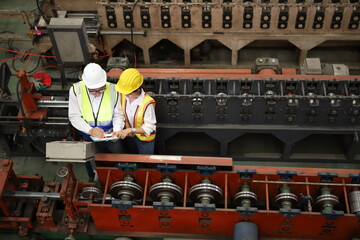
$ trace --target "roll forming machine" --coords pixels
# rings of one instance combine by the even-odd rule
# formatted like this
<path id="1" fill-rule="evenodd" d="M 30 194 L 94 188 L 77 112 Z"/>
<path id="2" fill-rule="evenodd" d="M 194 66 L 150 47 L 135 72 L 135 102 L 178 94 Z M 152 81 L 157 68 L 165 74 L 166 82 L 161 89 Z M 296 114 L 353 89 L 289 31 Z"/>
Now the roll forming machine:
<path id="1" fill-rule="evenodd" d="M 144 76 L 146 89 L 156 101 L 157 128 L 156 149 L 157 154 L 193 155 L 231 157 L 236 161 L 241 160 L 285 161 L 356 162 L 360 159 L 359 125 L 360 119 L 360 88 L 359 75 L 350 75 L 346 65 L 324 64 L 318 59 L 307 59 L 301 69 L 281 68 L 277 59 L 271 58 L 259 58 L 252 69 L 139 69 Z M 68 124 L 67 111 L 67 88 L 36 91 L 24 72 L 18 73 L 20 90 L 18 97 L 12 96 L 1 100 L 0 140 L 5 151 L 10 155 L 19 152 L 23 154 L 33 154 L 48 141 L 67 139 L 77 139 L 75 132 Z M 116 82 L 122 70 L 114 68 L 108 72 L 109 81 Z"/>
<path id="2" fill-rule="evenodd" d="M 84 18 L 90 42 L 93 46 L 91 52 L 93 57 L 112 53 L 113 58 L 128 56 L 130 60 L 127 64 L 143 67 L 152 67 L 156 66 L 186 68 L 212 68 L 217 65 L 223 68 L 245 68 L 251 66 L 256 57 L 278 57 L 288 67 L 296 67 L 308 57 L 320 57 L 327 62 L 348 64 L 352 70 L 359 70 L 357 50 L 359 40 L 359 0 L 207 0 L 203 1 L 195 0 L 146 0 L 142 1 L 128 0 L 80 0 L 75 2 L 70 0 L 38 0 L 40 14 L 29 25 L 35 48 L 42 53 L 52 54 L 55 49 L 48 36 L 48 28 L 52 18 Z"/>
<path id="3" fill-rule="evenodd" d="M 64 180 L 44 182 L 41 176 L 32 176 L 16 175 L 13 170 L 13 163 L 9 160 L 2 160 L 0 171 L 0 205 L 1 209 L 0 228 L 8 230 L 12 229 L 24 236 L 31 232 L 41 234 L 53 232 L 64 235 L 68 239 L 74 239 L 79 234 L 140 237 L 181 237 L 219 239 L 261 239 L 265 238 L 302 239 L 352 239 L 360 236 L 359 218 L 360 214 L 360 170 L 335 169 L 287 168 L 234 166 L 231 158 L 194 157 L 155 155 L 125 155 L 97 154 L 95 158 L 98 182 L 84 182 L 77 180 L 70 164 L 57 170 L 57 176 Z"/>

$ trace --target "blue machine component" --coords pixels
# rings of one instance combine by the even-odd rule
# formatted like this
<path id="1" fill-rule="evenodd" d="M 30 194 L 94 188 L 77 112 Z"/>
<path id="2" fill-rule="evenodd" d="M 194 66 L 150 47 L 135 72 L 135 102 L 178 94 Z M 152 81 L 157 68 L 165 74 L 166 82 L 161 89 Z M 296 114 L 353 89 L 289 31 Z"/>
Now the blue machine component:
<path id="1" fill-rule="evenodd" d="M 132 208 L 132 203 L 131 201 L 117 200 L 112 200 L 112 207 L 115 207 L 119 209 L 127 209 Z"/>
<path id="2" fill-rule="evenodd" d="M 196 169 L 199 173 L 200 172 L 201 175 L 211 175 L 216 172 L 216 167 L 214 166 L 197 166 Z"/>
<path id="3" fill-rule="evenodd" d="M 162 211 L 168 211 L 174 208 L 174 203 L 172 202 L 153 202 L 153 206 L 154 208 L 159 210 Z"/>
<path id="4" fill-rule="evenodd" d="M 175 165 L 162 164 L 158 164 L 157 166 L 157 170 L 162 172 L 164 174 L 171 174 L 176 171 L 177 171 L 177 166 Z"/>
<path id="5" fill-rule="evenodd" d="M 352 183 L 355 184 L 360 184 L 360 174 L 358 173 L 351 173 L 350 172 L 349 177 L 352 178 Z"/>
<path id="6" fill-rule="evenodd" d="M 326 220 L 338 220 L 336 219 L 340 216 L 344 216 L 344 212 L 343 211 L 329 210 L 324 210 L 321 212 L 324 216 L 325 215 Z"/>
<path id="7" fill-rule="evenodd" d="M 287 170 L 283 171 L 277 171 L 277 173 L 280 177 L 281 181 L 289 181 L 293 178 L 292 177 L 297 175 L 297 172 L 295 171 L 290 171 Z"/>
<path id="8" fill-rule="evenodd" d="M 117 166 L 117 168 L 124 171 L 125 172 L 133 172 L 138 169 L 137 164 L 135 163 L 119 163 Z"/>
<path id="9" fill-rule="evenodd" d="M 337 173 L 329 172 L 318 172 L 318 176 L 322 177 L 321 178 L 321 182 L 332 182 L 333 180 L 333 178 L 338 177 L 338 174 Z"/>
<path id="10" fill-rule="evenodd" d="M 240 169 L 242 170 L 238 170 L 237 173 L 240 174 L 240 179 L 243 180 L 250 180 L 252 179 L 252 175 L 255 174 L 256 174 L 256 170 L 252 169 Z"/>
<path id="11" fill-rule="evenodd" d="M 242 217 L 252 217 L 254 213 L 257 213 L 258 211 L 258 209 L 254 207 L 238 207 L 237 206 L 236 211 L 239 212 Z"/>
<path id="12" fill-rule="evenodd" d="M 280 208 L 279 211 L 279 213 L 283 214 L 284 218 L 291 219 L 295 218 L 295 215 L 297 215 L 301 213 L 300 209 L 292 209 Z"/>
<path id="13" fill-rule="evenodd" d="M 209 212 L 216 211 L 216 207 L 215 204 L 209 204 L 199 203 L 195 203 L 195 210 L 202 212 Z"/>

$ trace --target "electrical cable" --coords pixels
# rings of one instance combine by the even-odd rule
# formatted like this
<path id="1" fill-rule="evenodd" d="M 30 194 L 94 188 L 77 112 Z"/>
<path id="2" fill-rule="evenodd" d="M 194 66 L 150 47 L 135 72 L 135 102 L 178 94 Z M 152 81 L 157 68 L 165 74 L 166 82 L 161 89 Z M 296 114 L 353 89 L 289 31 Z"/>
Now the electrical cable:
<path id="1" fill-rule="evenodd" d="M 100 59 L 110 56 L 114 54 L 115 50 L 110 53 L 106 55 L 100 56 L 99 57 Z"/>
<path id="2" fill-rule="evenodd" d="M 106 53 L 103 42 L 102 35 L 99 35 L 99 39 L 100 45 L 102 49 L 104 55 L 106 55 Z"/>
<path id="3" fill-rule="evenodd" d="M 0 61 L 9 61 L 17 59 L 25 55 L 23 54 L 21 55 L 19 55 L 15 57 L 7 59 L 0 59 Z"/>
<path id="4" fill-rule="evenodd" d="M 38 60 L 35 66 L 32 70 L 25 72 L 27 73 L 31 73 L 35 71 L 38 67 L 40 63 L 41 58 L 39 57 L 38 56 Z"/>
<path id="5" fill-rule="evenodd" d="M 55 58 L 56 56 L 41 55 L 37 54 L 23 52 L 11 50 L 10 49 L 2 48 L 0 46 L 0 49 L 6 51 L 16 53 L 23 54 L 31 56 L 35 56 L 49 58 Z"/>
<path id="6" fill-rule="evenodd" d="M 133 57 L 134 55 L 134 62 L 133 66 L 135 69 L 137 65 L 137 61 L 136 52 L 135 49 L 133 53 L 134 53 Z"/>
<path id="7" fill-rule="evenodd" d="M 137 64 L 136 53 L 136 49 L 133 47 L 135 46 L 132 42 L 132 45 L 128 45 L 130 44 L 126 42 L 128 41 L 124 41 L 124 44 L 128 46 L 133 52 L 133 67 L 135 68 Z M 129 60 L 130 62 L 130 59 Z"/>
<path id="8" fill-rule="evenodd" d="M 137 4 L 139 0 L 136 0 L 133 5 L 131 11 L 131 16 L 133 16 L 134 9 Z M 131 30 L 130 28 L 131 32 L 131 43 L 134 44 L 133 41 L 133 23 L 131 26 Z"/>
<path id="9" fill-rule="evenodd" d="M 3 31 L 1 32 L 0 33 L 1 34 L 6 33 L 15 34 L 15 32 L 9 31 Z"/>
<path id="10" fill-rule="evenodd" d="M 43 18 L 46 23 L 49 24 L 50 20 L 46 17 L 45 16 L 45 15 L 42 9 L 43 7 L 43 2 L 41 7 L 39 1 L 40 0 L 36 0 L 37 7 L 40 13 L 40 14 Z"/>
<path id="11" fill-rule="evenodd" d="M 9 38 L 8 41 L 8 48 L 9 50 L 13 50 L 17 49 L 15 50 L 19 51 L 19 49 L 13 46 L 13 42 L 14 40 L 13 38 Z M 18 58 L 14 58 L 12 60 L 12 64 L 11 65 L 15 72 L 19 72 L 18 71 L 15 67 L 15 60 Z M 15 57 L 15 53 L 6 52 L 8 53 L 6 54 L 13 54 L 14 57 Z M 21 55 L 21 57 L 25 56 L 26 55 Z"/>
<path id="12" fill-rule="evenodd" d="M 26 72 L 26 70 L 29 64 L 31 59 L 33 56 L 30 56 L 26 63 L 24 69 L 22 70 Z M 31 52 L 32 52 L 32 51 L 31 50 Z"/>
<path id="13" fill-rule="evenodd" d="M 30 74 L 27 76 L 31 76 L 40 71 L 48 68 L 60 68 L 57 66 L 48 66 L 44 67 L 34 71 Z"/>
<path id="14" fill-rule="evenodd" d="M 15 60 L 19 58 L 20 57 L 18 56 L 10 59 L 6 59 L 0 60 L 1 61 L 8 61 L 12 60 L 12 64 L 11 65 L 15 72 L 16 72 L 20 71 L 15 67 Z M 8 41 L 8 49 L 11 50 L 15 50 L 16 48 L 17 52 L 19 49 L 13 46 L 13 38 L 9 38 Z M 38 60 L 35 67 L 30 71 L 26 71 L 26 73 L 30 73 L 34 71 L 39 66 L 40 62 L 40 57 L 38 57 Z M 23 56 L 27 56 L 29 55 L 23 54 L 19 56 L 22 58 Z M 28 50 L 24 53 L 30 53 L 31 49 L 29 50 Z M 15 56 L 15 53 L 11 53 L 14 54 Z M 31 55 L 30 57 L 32 57 Z"/>

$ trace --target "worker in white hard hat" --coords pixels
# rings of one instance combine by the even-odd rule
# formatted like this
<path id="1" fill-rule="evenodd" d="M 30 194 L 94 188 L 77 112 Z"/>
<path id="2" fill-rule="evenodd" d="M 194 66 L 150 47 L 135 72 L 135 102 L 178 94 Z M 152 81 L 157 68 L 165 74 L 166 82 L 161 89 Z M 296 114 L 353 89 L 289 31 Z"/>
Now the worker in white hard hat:
<path id="1" fill-rule="evenodd" d="M 122 110 L 123 110 L 125 118 L 125 128 L 122 130 L 115 133 L 117 137 L 124 139 L 126 138 L 129 147 L 134 146 L 135 151 L 130 153 L 149 154 L 154 154 L 156 127 L 156 122 L 155 107 L 156 103 L 154 99 L 147 94 L 144 89 L 144 79 L 141 73 L 136 68 L 129 68 L 122 72 L 115 88 L 120 94 Z"/>
<path id="2" fill-rule="evenodd" d="M 111 133 L 122 130 L 124 126 L 124 117 L 119 99 L 119 95 L 115 88 L 115 84 L 107 82 L 107 74 L 101 67 L 101 66 L 95 63 L 90 63 L 84 68 L 81 81 L 74 83 L 69 92 L 69 119 L 73 127 L 79 130 L 85 141 L 93 141 L 93 138 L 101 139 L 105 137 L 105 133 Z M 100 141 L 95 143 L 95 151 L 98 153 L 118 153 L 122 152 L 122 148 L 120 142 L 108 141 Z"/>

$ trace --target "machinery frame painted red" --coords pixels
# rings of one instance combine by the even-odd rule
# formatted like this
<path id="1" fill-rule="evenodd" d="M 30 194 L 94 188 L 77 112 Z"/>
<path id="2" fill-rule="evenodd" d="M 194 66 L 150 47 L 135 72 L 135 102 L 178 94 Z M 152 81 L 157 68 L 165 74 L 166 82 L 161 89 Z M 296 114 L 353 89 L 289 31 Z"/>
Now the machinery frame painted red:
<path id="1" fill-rule="evenodd" d="M 154 169 L 140 169 L 130 173 L 114 167 L 105 167 L 97 166 L 97 171 L 101 184 L 104 188 L 104 194 L 108 193 L 110 187 L 114 182 L 121 181 L 128 175 L 135 179 L 137 184 L 143 187 L 144 191 L 141 204 L 128 209 L 118 209 L 105 202 L 105 196 L 101 204 L 94 203 L 89 206 L 90 213 L 98 230 L 115 231 L 125 235 L 136 236 L 134 233 L 150 236 L 201 236 L 228 237 L 232 235 L 234 224 L 243 221 L 250 221 L 258 224 L 260 237 L 284 238 L 289 239 L 337 239 L 342 240 L 360 236 L 359 218 L 350 212 L 348 194 L 358 184 L 352 184 L 352 178 L 349 177 L 349 173 L 360 173 L 358 170 L 318 169 L 296 168 L 252 167 L 241 167 L 235 166 L 231 172 L 217 172 L 211 175 L 205 176 L 199 172 L 190 170 L 180 170 L 170 174 L 163 174 L 159 171 Z M 274 199 L 279 192 L 279 188 L 285 183 L 291 188 L 291 192 L 298 196 L 310 196 L 315 200 L 322 186 L 329 186 L 333 194 L 339 197 L 340 205 L 344 207 L 344 215 L 331 220 L 321 213 L 321 209 L 315 206 L 311 208 L 308 201 L 308 211 L 304 211 L 292 218 L 286 218 L 274 204 Z M 223 201 L 217 206 L 216 211 L 208 212 L 201 212 L 194 209 L 194 205 L 187 196 L 190 188 L 206 177 L 209 178 L 212 183 L 220 187 L 224 192 Z M 148 194 L 150 187 L 154 184 L 160 182 L 166 175 L 184 190 L 184 199 L 174 209 L 167 211 L 162 211 L 154 208 Z M 249 216 L 242 216 L 231 203 L 240 186 L 246 181 L 262 203 L 257 212 Z M 297 171 L 297 176 L 293 176 L 291 182 L 283 182 L 276 171 Z M 237 172 L 243 169 L 255 169 L 257 174 L 253 174 L 251 180 L 242 180 Z M 338 173 L 338 177 L 333 178 L 331 183 L 323 183 L 320 176 L 317 176 L 318 172 Z M 111 162 L 119 162 L 119 158 L 110 155 L 106 157 Z M 99 160 L 103 165 L 105 157 L 101 155 Z M 144 162 L 148 161 L 148 156 L 143 156 Z M 138 161 L 141 157 L 137 156 Z"/>
<path id="2" fill-rule="evenodd" d="M 52 211 L 44 217 L 33 218 L 14 215 L 8 198 L 4 197 L 5 191 L 31 190 L 26 182 L 30 179 L 42 181 L 40 176 L 17 176 L 12 169 L 12 162 L 8 160 L 1 161 L 0 180 L 0 207 L 4 215 L 0 219 L 0 227 L 18 229 L 20 234 L 26 234 L 32 227 L 34 232 L 55 232 L 72 235 L 79 233 L 85 233 L 97 235 L 111 235 L 159 237 L 183 237 L 225 239 L 232 236 L 234 225 L 239 222 L 249 221 L 258 225 L 260 238 L 305 239 L 334 239 L 345 240 L 360 236 L 359 217 L 352 213 L 349 200 L 349 193 L 359 187 L 358 181 L 354 183 L 349 174 L 360 175 L 360 170 L 336 169 L 288 168 L 241 166 L 233 166 L 231 170 L 215 172 L 204 176 L 191 165 L 185 164 L 193 157 L 184 157 L 184 163 L 181 156 L 177 157 L 178 170 L 171 172 L 164 172 L 153 168 L 154 164 L 152 156 L 138 155 L 134 158 L 136 163 L 141 163 L 143 167 L 128 173 L 118 168 L 117 163 L 131 163 L 131 155 L 99 155 L 99 160 L 96 156 L 97 170 L 103 194 L 102 199 L 80 198 L 84 188 L 97 186 L 95 182 L 85 183 L 77 180 L 73 174 L 71 164 L 67 168 L 70 172 L 64 177 L 61 186 L 53 182 L 47 183 L 41 188 L 44 193 L 48 192 L 46 186 L 51 187 L 53 192 L 58 192 L 65 206 L 61 221 L 52 221 Z M 319 196 L 321 188 L 325 186 L 329 188 L 332 194 L 339 198 L 339 207 L 334 210 L 341 210 L 345 213 L 332 219 L 321 213 L 322 208 L 313 204 L 309 201 L 305 202 L 300 213 L 289 218 L 280 212 L 274 201 L 280 189 L 284 185 L 289 186 L 292 192 L 300 199 L 302 195 L 309 197 L 314 200 Z M 114 182 L 123 181 L 125 176 L 130 176 L 143 188 L 143 195 L 139 204 L 126 209 L 114 207 L 109 198 L 110 187 Z M 221 188 L 223 192 L 223 198 L 216 206 L 216 210 L 205 212 L 194 209 L 194 204 L 189 197 L 189 191 L 191 187 L 201 182 L 205 177 L 213 184 Z M 184 194 L 182 199 L 178 199 L 174 208 L 169 210 L 154 208 L 149 192 L 151 186 L 162 181 L 165 177 L 169 177 L 182 189 Z M 258 200 L 257 211 L 249 215 L 245 215 L 237 210 L 237 206 L 233 203 L 234 197 L 244 183 L 248 184 L 256 195 Z M 210 164 L 221 165 L 221 159 L 202 157 L 194 157 L 194 163 L 202 159 L 204 164 Z M 288 181 L 283 180 L 277 171 L 297 173 Z M 328 173 L 332 177 L 330 182 L 324 182 L 318 172 Z M 162 163 L 171 162 L 174 156 L 162 156 Z M 242 179 L 243 173 L 250 173 L 251 179 Z M 225 166 L 231 159 L 222 158 Z M 38 209 L 44 206 L 39 201 Z M 293 207 L 300 208 L 300 204 Z M 90 214 L 93 222 L 89 219 Z"/>

